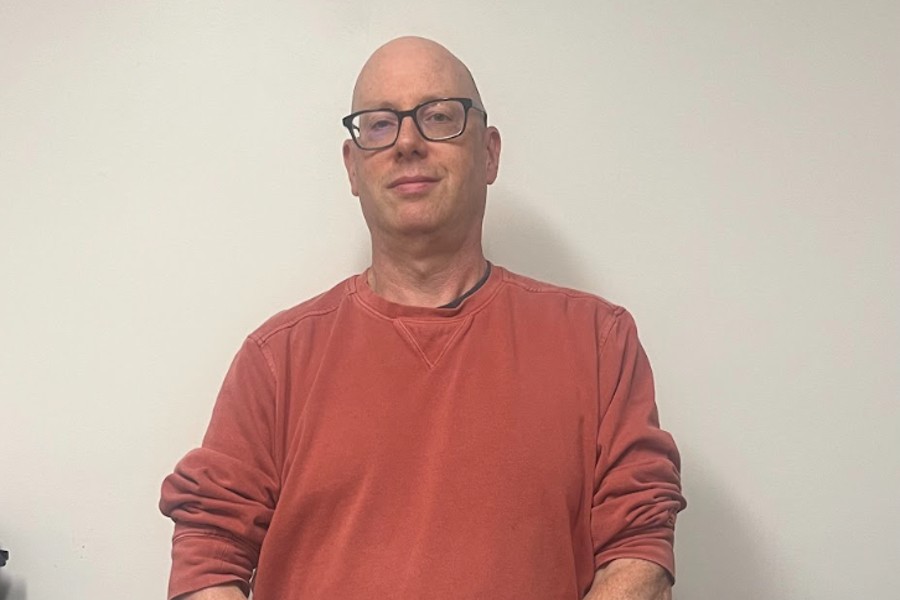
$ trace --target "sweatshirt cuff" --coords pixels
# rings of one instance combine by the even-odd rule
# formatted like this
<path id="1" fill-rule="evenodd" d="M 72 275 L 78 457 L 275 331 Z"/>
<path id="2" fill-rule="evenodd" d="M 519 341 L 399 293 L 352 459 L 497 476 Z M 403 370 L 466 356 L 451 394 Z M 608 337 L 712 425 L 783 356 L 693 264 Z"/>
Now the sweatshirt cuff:
<path id="1" fill-rule="evenodd" d="M 172 544 L 172 563 L 167 596 L 169 600 L 209 587 L 227 585 L 237 585 L 245 595 L 249 595 L 250 589 L 249 581 L 252 575 L 255 560 L 249 551 L 238 542 L 226 536 L 206 531 L 185 531 L 179 532 L 177 527 Z"/>

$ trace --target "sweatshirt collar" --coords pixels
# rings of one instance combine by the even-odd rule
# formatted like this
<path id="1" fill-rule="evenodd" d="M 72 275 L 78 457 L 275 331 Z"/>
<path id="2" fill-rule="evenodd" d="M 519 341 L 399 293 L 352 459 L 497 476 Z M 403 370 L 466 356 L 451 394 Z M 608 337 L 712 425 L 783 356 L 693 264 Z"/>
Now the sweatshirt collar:
<path id="1" fill-rule="evenodd" d="M 471 314 L 479 310 L 491 300 L 498 290 L 502 279 L 502 268 L 489 263 L 485 278 L 474 287 L 451 304 L 458 302 L 454 307 L 449 305 L 442 307 L 422 307 L 399 304 L 385 299 L 374 292 L 368 284 L 368 269 L 350 280 L 351 290 L 364 305 L 385 317 L 390 318 L 445 319 L 460 317 Z"/>

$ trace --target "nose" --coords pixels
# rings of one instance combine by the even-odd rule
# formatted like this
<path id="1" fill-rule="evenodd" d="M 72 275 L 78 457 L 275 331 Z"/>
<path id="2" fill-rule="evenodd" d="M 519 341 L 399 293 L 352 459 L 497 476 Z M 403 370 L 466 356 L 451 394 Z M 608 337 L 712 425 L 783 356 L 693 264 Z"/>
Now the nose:
<path id="1" fill-rule="evenodd" d="M 424 156 L 427 152 L 427 141 L 422 136 L 416 125 L 412 116 L 406 115 L 401 119 L 395 148 L 398 155 L 416 155 Z"/>

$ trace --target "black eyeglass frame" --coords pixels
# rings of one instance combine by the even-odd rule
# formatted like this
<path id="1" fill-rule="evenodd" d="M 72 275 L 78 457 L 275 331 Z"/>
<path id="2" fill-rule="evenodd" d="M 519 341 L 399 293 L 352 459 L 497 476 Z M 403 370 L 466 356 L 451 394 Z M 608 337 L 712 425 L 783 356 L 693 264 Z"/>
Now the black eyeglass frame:
<path id="1" fill-rule="evenodd" d="M 487 112 L 482 108 L 475 106 L 472 98 L 454 97 L 447 98 L 435 98 L 421 103 L 411 109 L 404 111 L 387 108 L 366 109 L 352 113 L 342 118 L 342 123 L 348 130 L 352 139 L 357 147 L 366 151 L 382 150 L 394 146 L 399 136 L 404 118 L 410 117 L 424 140 L 436 142 L 447 141 L 460 136 L 465 132 L 467 126 L 469 109 L 474 109 L 482 113 L 485 125 L 487 125 Z M 427 105 L 437 102 L 447 102 L 450 101 L 458 101 L 463 105 L 464 111 L 463 123 L 460 131 L 454 135 L 443 137 L 433 138 L 426 135 L 416 117 L 417 111 Z M 359 141 L 352 122 L 358 116 L 375 112 L 390 112 L 397 116 L 397 131 L 394 139 L 388 144 L 375 147 L 364 147 Z"/>

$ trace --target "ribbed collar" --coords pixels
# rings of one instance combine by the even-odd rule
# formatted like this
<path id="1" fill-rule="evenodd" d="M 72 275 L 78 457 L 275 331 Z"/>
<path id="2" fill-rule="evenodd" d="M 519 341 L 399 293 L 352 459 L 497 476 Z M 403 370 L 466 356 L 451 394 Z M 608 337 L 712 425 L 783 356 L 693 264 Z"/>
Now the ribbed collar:
<path id="1" fill-rule="evenodd" d="M 437 308 L 410 306 L 391 302 L 374 293 L 368 283 L 368 269 L 350 280 L 351 291 L 366 307 L 387 318 L 410 318 L 427 320 L 432 319 L 443 320 L 463 317 L 478 311 L 495 296 L 502 282 L 504 269 L 493 264 L 488 279 L 481 287 L 468 297 L 463 300 L 459 306 L 452 308 Z"/>

